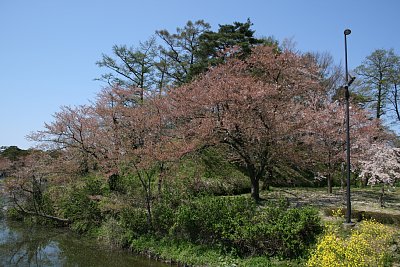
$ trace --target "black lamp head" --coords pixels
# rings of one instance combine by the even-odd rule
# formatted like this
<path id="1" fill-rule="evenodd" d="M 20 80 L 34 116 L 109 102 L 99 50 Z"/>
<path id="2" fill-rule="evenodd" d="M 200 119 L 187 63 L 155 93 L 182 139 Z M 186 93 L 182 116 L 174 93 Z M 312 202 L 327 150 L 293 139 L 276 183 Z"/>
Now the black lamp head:
<path id="1" fill-rule="evenodd" d="M 351 32 L 351 30 L 349 29 L 345 29 L 344 32 L 345 35 L 349 35 Z"/>

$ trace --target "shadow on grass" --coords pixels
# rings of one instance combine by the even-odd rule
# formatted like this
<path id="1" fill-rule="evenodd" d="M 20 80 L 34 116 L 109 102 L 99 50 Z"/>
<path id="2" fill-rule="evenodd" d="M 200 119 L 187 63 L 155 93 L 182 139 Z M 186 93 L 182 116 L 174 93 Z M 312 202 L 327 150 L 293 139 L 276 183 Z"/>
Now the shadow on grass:
<path id="1" fill-rule="evenodd" d="M 382 217 L 382 221 L 394 221 L 387 223 L 394 224 L 400 224 L 399 217 L 400 219 L 400 190 L 386 190 L 384 198 L 385 207 L 380 207 L 379 199 L 381 195 L 381 187 L 366 188 L 352 188 L 351 198 L 352 200 L 353 211 L 356 220 L 363 216 L 366 218 L 376 217 L 377 220 Z M 295 207 L 308 206 L 313 206 L 324 212 L 325 209 L 336 209 L 341 208 L 345 211 L 346 203 L 345 194 L 341 188 L 334 188 L 333 193 L 328 195 L 325 188 L 272 188 L 272 190 L 263 192 L 263 199 L 272 199 L 285 198 L 291 206 Z M 386 217 L 390 217 L 394 214 L 394 219 L 385 219 Z"/>
<path id="2" fill-rule="evenodd" d="M 391 214 L 380 212 L 364 211 L 356 210 L 352 210 L 352 219 L 356 220 L 359 222 L 363 220 L 371 220 L 371 219 L 381 223 L 386 224 L 400 225 L 400 215 L 398 214 Z M 346 209 L 334 208 L 327 208 L 323 210 L 325 215 L 328 216 L 340 215 L 345 216 L 346 212 Z M 337 211 L 340 209 L 340 212 Z"/>

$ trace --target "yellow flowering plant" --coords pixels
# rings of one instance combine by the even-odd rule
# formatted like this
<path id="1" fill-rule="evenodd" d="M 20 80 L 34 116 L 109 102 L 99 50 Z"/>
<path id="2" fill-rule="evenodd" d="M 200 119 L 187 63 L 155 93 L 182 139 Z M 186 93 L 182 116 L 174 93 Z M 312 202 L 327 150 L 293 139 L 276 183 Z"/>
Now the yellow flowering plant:
<path id="1" fill-rule="evenodd" d="M 340 225 L 331 223 L 327 224 L 324 235 L 320 238 L 306 265 L 311 267 L 322 266 L 327 266 L 331 267 L 342 266 L 356 267 L 377 266 L 385 266 L 390 259 L 389 254 L 389 249 L 393 241 L 396 231 L 391 227 L 382 224 L 372 220 L 367 220 L 361 222 L 352 230 L 348 236 L 341 236 Z"/>

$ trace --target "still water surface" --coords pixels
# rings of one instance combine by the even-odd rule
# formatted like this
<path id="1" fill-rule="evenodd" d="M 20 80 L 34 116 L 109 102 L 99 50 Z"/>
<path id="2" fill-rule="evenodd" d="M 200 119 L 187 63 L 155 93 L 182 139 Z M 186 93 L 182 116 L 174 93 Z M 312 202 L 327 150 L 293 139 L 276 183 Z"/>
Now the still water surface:
<path id="1" fill-rule="evenodd" d="M 83 266 L 81 267 L 110 266 L 121 267 L 125 266 L 156 267 L 164 267 L 169 265 L 157 262 L 140 257 L 126 251 L 107 249 L 98 244 L 95 240 L 83 237 L 71 232 L 67 229 L 63 229 L 30 225 L 20 222 L 13 222 L 7 221 L 0 215 L 0 266 Z"/>

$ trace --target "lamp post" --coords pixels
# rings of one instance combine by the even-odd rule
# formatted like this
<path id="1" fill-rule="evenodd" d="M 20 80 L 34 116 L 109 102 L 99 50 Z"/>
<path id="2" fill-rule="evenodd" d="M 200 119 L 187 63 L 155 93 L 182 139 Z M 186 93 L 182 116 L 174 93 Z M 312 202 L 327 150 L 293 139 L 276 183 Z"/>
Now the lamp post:
<path id="1" fill-rule="evenodd" d="M 346 224 L 351 224 L 351 209 L 350 186 L 350 125 L 349 121 L 350 117 L 349 110 L 349 87 L 354 80 L 354 77 L 351 77 L 350 82 L 349 79 L 348 67 L 347 58 L 347 35 L 351 34 L 351 29 L 346 29 L 345 31 L 344 29 L 345 49 L 345 78 L 346 82 L 345 87 L 346 111 L 346 166 L 347 164 L 346 172 L 347 180 L 346 178 L 347 186 L 347 205 L 346 220 Z"/>

